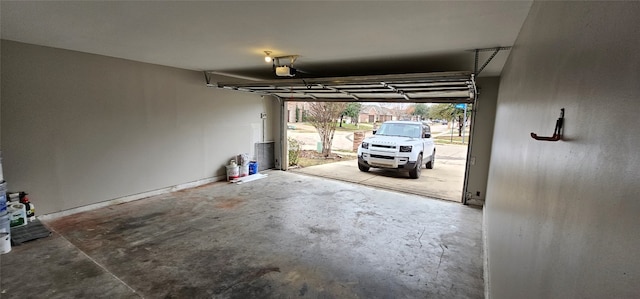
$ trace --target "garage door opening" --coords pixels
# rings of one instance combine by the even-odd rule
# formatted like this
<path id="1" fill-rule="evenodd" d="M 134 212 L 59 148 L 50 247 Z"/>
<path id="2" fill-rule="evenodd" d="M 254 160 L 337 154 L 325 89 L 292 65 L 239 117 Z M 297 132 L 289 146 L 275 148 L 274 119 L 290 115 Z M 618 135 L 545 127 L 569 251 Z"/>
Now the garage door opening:
<path id="1" fill-rule="evenodd" d="M 464 108 L 471 112 L 472 105 L 446 103 L 435 104 L 413 103 L 366 103 L 361 105 L 360 113 L 356 118 L 348 117 L 342 119 L 344 126 L 336 128 L 332 148 L 333 157 L 323 160 L 320 153 L 321 144 L 319 135 L 315 128 L 299 115 L 305 115 L 310 103 L 288 102 L 285 106 L 288 113 L 287 132 L 290 157 L 297 160 L 301 167 L 295 166 L 289 169 L 296 172 L 356 183 L 364 185 L 457 202 L 461 202 L 465 174 L 471 118 L 469 113 L 465 117 Z M 356 150 L 364 138 L 373 136 L 373 131 L 386 121 L 399 121 L 417 121 L 429 126 L 432 137 L 427 141 L 435 143 L 436 154 L 434 163 L 428 163 L 429 156 L 425 155 L 424 161 L 421 165 L 419 179 L 410 179 L 410 172 L 371 167 L 366 172 L 359 169 L 356 154 Z M 427 111 L 431 111 L 432 117 L 427 116 Z M 421 143 L 418 138 L 412 138 L 416 142 Z M 300 150 L 291 149 L 292 145 Z"/>
<path id="2" fill-rule="evenodd" d="M 446 125 L 442 121 L 432 123 L 441 150 L 436 151 L 436 164 L 435 169 L 456 166 L 458 170 L 450 170 L 451 174 L 457 173 L 457 181 L 462 181 L 457 187 L 447 188 L 453 193 L 445 196 L 431 194 L 430 197 L 445 198 L 465 203 L 469 193 L 466 189 L 469 165 L 467 157 L 469 152 L 468 147 L 473 144 L 473 132 L 474 110 L 470 104 L 475 104 L 477 93 L 474 76 L 471 72 L 447 72 L 437 73 L 327 78 L 316 78 L 294 79 L 232 83 L 224 82 L 217 83 L 217 87 L 273 96 L 281 101 L 281 128 L 283 132 L 280 142 L 282 150 L 282 170 L 288 170 L 287 158 L 288 134 L 296 129 L 295 124 L 291 124 L 291 109 L 287 108 L 287 103 L 324 102 L 333 102 L 382 103 L 447 104 L 451 106 L 462 105 L 468 107 L 467 121 L 446 119 Z M 398 177 L 404 181 L 419 184 L 412 180 L 407 180 L 392 172 L 383 171 L 378 177 Z M 454 126 L 462 122 L 464 137 L 458 135 Z M 443 180 L 437 175 L 430 178 L 430 184 L 435 184 Z M 458 140 L 461 146 L 452 147 Z M 377 118 L 368 116 L 367 121 Z M 445 144 L 448 136 L 450 146 Z M 399 184 L 395 182 L 388 185 L 394 186 Z M 429 171 L 424 171 L 426 179 Z M 357 171 L 357 164 L 353 163 L 354 167 Z M 363 181 L 372 181 L 372 177 Z M 444 131 L 442 125 L 447 127 Z"/>

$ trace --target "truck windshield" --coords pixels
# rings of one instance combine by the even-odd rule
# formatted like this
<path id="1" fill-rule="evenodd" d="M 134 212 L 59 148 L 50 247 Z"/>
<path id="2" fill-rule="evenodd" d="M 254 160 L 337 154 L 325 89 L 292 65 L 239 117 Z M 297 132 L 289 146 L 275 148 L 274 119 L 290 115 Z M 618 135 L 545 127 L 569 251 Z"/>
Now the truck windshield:
<path id="1" fill-rule="evenodd" d="M 383 123 L 377 131 L 375 135 L 394 136 L 398 136 L 416 138 L 421 138 L 421 126 L 416 124 L 391 123 Z"/>

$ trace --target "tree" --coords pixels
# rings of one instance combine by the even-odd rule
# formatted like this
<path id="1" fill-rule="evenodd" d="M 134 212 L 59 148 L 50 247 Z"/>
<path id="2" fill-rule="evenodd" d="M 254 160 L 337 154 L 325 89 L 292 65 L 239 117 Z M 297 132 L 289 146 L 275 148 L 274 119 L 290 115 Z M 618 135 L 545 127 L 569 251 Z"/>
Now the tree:
<path id="1" fill-rule="evenodd" d="M 340 126 L 342 126 L 342 118 L 345 116 L 349 117 L 353 120 L 355 119 L 356 126 L 358 122 L 358 118 L 362 107 L 361 103 L 352 102 L 347 104 L 343 112 L 341 113 L 340 118 Z"/>
<path id="2" fill-rule="evenodd" d="M 338 120 L 345 109 L 346 105 L 345 103 L 335 102 L 313 102 L 309 104 L 308 119 L 317 130 L 322 143 L 322 153 L 324 157 L 328 157 L 331 153 L 331 148 L 334 135 Z"/>
<path id="3" fill-rule="evenodd" d="M 441 119 L 451 121 L 455 113 L 455 106 L 452 104 L 437 104 L 432 106 L 429 112 L 429 117 L 433 119 Z"/>
<path id="4" fill-rule="evenodd" d="M 429 107 L 424 104 L 416 104 L 414 107 L 412 114 L 420 117 L 420 119 L 427 119 L 429 115 Z"/>
<path id="5" fill-rule="evenodd" d="M 455 108 L 455 104 L 439 104 L 432 106 L 429 115 L 430 118 L 437 119 L 442 119 L 447 120 L 451 122 L 455 119 L 458 119 L 459 126 L 458 131 L 459 136 L 461 136 L 462 130 L 464 126 L 463 121 L 464 109 Z M 467 106 L 467 111 L 471 110 L 471 106 L 469 103 Z"/>

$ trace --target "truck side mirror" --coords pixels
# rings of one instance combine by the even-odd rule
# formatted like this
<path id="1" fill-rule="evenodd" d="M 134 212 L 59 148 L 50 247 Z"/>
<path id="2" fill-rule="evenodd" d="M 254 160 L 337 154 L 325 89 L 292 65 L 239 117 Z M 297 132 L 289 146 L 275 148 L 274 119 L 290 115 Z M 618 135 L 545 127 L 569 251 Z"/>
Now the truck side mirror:
<path id="1" fill-rule="evenodd" d="M 429 133 L 424 133 L 423 137 L 424 135 L 424 138 L 431 138 L 431 134 Z"/>
<path id="2" fill-rule="evenodd" d="M 377 131 L 378 130 L 373 130 L 373 134 L 375 135 Z"/>

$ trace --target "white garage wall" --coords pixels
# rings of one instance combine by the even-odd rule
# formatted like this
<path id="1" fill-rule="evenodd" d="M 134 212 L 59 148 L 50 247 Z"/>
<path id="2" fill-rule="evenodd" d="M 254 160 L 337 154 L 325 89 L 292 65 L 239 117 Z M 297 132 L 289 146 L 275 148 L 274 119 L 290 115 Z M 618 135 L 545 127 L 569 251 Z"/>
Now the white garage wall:
<path id="1" fill-rule="evenodd" d="M 640 105 L 640 64 L 638 30 L 640 26 L 640 2 L 541 2 L 534 3 L 505 67 L 500 85 L 485 212 L 488 237 L 490 292 L 492 298 L 640 298 L 640 164 Z M 528 135 L 533 132 L 546 136 L 551 135 L 561 108 L 566 108 L 565 141 L 553 142 L 535 141 Z"/>
<path id="2" fill-rule="evenodd" d="M 224 166 L 237 153 L 253 153 L 255 142 L 273 141 L 273 122 L 260 120 L 260 113 L 277 114 L 277 101 L 251 94 L 206 87 L 202 73 L 65 50 L 37 46 L 3 40 L 1 45 L 2 147 L 4 173 L 10 190 L 24 190 L 30 193 L 39 214 L 45 214 L 213 177 L 220 179 L 227 177 Z"/>

